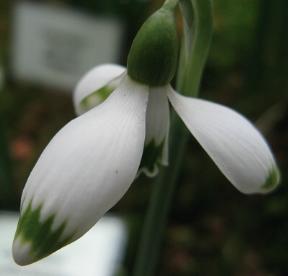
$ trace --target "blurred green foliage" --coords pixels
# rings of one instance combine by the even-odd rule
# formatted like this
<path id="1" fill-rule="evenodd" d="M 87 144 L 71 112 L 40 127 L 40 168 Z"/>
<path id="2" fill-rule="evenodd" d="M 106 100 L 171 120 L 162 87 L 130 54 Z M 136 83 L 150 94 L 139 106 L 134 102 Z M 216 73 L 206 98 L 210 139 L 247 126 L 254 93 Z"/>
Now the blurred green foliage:
<path id="1" fill-rule="evenodd" d="M 159 275 L 242 276 L 280 276 L 288 275 L 287 251 L 288 247 L 288 207 L 287 168 L 288 110 L 287 106 L 288 74 L 288 0 L 214 0 L 214 10 L 215 30 L 210 54 L 203 81 L 200 97 L 209 99 L 226 104 L 235 108 L 257 123 L 269 141 L 282 171 L 282 184 L 278 190 L 267 196 L 244 196 L 234 189 L 192 137 L 190 139 L 171 213 L 159 266 Z M 10 17 L 11 1 L 0 1 L 0 51 L 7 69 L 7 80 L 5 90 L 0 96 L 0 108 L 5 128 L 5 134 L 1 133 L 1 158 L 3 158 L 3 143 L 8 144 L 13 166 L 13 187 L 17 192 L 15 199 L 19 202 L 20 193 L 30 169 L 44 147 L 55 133 L 74 116 L 71 101 L 67 95 L 22 83 L 15 82 L 9 75 L 9 37 L 11 25 Z M 109 14 L 120 16 L 125 19 L 127 32 L 123 44 L 122 64 L 125 64 L 129 46 L 138 27 L 159 2 L 133 1 L 58 0 L 50 2 L 68 5 L 97 14 Z M 124 267 L 120 275 L 131 275 L 135 254 L 151 188 L 151 180 L 141 176 L 132 186 L 125 198 L 112 210 L 126 217 L 131 233 Z M 13 200 L 13 208 L 18 208 Z M 8 136 L 8 142 L 2 138 Z"/>

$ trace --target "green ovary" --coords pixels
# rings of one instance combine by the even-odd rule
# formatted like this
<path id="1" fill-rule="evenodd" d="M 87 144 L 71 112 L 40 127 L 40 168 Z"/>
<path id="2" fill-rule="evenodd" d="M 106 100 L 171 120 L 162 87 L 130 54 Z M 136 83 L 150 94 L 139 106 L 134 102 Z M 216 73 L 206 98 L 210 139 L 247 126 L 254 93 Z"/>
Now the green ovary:
<path id="1" fill-rule="evenodd" d="M 132 44 L 128 57 L 127 65 L 128 69 L 128 75 L 134 80 L 147 85 L 154 86 L 160 86 L 168 84 L 174 76 L 177 65 L 178 51 L 178 38 L 175 17 L 174 11 L 166 8 L 161 8 L 147 19 L 138 32 Z"/>

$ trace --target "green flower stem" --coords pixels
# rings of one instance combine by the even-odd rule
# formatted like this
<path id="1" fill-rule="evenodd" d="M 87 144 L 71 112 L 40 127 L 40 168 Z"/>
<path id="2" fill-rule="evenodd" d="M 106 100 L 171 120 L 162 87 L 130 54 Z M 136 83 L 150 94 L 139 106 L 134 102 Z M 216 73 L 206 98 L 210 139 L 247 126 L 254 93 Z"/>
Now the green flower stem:
<path id="1" fill-rule="evenodd" d="M 180 0 L 166 0 L 163 5 L 163 7 L 166 7 L 170 9 L 174 9 L 177 5 L 179 1 Z"/>
<path id="2" fill-rule="evenodd" d="M 185 36 L 187 46 L 183 50 L 185 58 L 185 71 L 182 78 L 181 77 L 182 81 L 177 83 L 177 89 L 183 94 L 188 96 L 192 96 L 196 97 L 198 94 L 203 71 L 206 62 L 210 47 L 211 42 L 213 25 L 212 12 L 212 7 L 211 0 L 181 0 L 181 3 L 184 10 L 187 7 L 191 6 L 191 1 L 193 7 L 194 13 L 192 14 L 186 10 L 186 23 L 189 34 L 192 38 L 187 35 Z"/>
<path id="3" fill-rule="evenodd" d="M 188 138 L 188 132 L 179 118 L 174 115 L 172 119 L 170 138 L 170 163 L 169 168 L 164 169 L 155 181 L 151 197 L 138 252 L 133 276 L 150 276 L 155 275 L 155 273 L 163 236 L 167 222 L 167 219 L 173 197 L 177 186 L 177 182 Z M 185 45 L 182 49 L 177 85 L 177 89 L 182 93 L 188 96 L 197 96 L 204 67 L 207 57 L 210 45 L 212 33 L 212 9 L 210 0 L 182 0 L 181 4 L 184 10 L 187 5 L 193 7 L 193 11 L 188 11 L 184 14 L 187 27 L 189 31 L 185 33 Z M 193 22 L 193 29 L 190 23 Z M 192 32 L 194 37 L 190 37 Z"/>

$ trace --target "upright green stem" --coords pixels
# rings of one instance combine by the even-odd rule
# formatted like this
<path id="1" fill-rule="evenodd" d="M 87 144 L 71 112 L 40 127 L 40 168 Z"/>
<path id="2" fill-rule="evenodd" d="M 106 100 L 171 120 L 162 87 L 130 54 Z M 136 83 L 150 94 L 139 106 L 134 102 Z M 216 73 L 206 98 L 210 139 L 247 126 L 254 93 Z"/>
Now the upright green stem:
<path id="1" fill-rule="evenodd" d="M 181 0 L 182 7 L 185 8 L 190 4 L 187 2 L 192 2 L 193 10 L 194 10 L 193 17 L 193 21 L 191 22 L 192 15 L 187 12 L 186 15 L 187 28 L 192 38 L 187 37 L 186 39 L 188 44 L 188 52 L 184 54 L 187 58 L 184 60 L 186 60 L 184 76 L 181 82 L 176 84 L 179 91 L 186 95 L 191 96 L 197 96 L 198 94 L 203 71 L 206 61 L 209 52 L 212 34 L 212 28 L 213 24 L 212 13 L 211 0 Z"/>
<path id="2" fill-rule="evenodd" d="M 166 0 L 163 5 L 163 7 L 168 7 L 166 8 L 174 9 L 177 5 L 179 1 L 180 0 Z"/>
<path id="3" fill-rule="evenodd" d="M 188 133 L 179 118 L 174 115 L 172 119 L 170 138 L 170 163 L 169 168 L 164 169 L 155 181 L 151 197 L 138 252 L 133 276 L 150 276 L 155 275 L 155 273 L 163 236 L 167 222 L 167 217 L 176 188 L 177 182 L 188 137 Z M 211 0 L 181 0 L 182 7 L 193 7 L 193 11 L 189 11 L 185 14 L 187 27 L 190 31 L 186 33 L 185 41 L 192 41 L 182 48 L 181 57 L 186 56 L 181 59 L 179 68 L 185 66 L 184 70 L 179 70 L 177 88 L 179 91 L 188 96 L 197 96 L 200 84 L 202 74 L 209 50 L 212 32 L 212 23 Z M 187 37 L 187 35 L 191 36 L 192 30 L 191 26 L 192 18 L 193 13 L 193 37 Z"/>

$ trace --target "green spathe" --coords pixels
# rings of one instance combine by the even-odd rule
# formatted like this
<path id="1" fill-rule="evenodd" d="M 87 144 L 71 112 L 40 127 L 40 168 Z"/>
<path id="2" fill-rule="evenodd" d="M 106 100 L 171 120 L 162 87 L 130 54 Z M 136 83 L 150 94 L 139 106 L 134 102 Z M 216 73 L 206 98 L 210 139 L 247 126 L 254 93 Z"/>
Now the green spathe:
<path id="1" fill-rule="evenodd" d="M 133 42 L 129 53 L 127 66 L 128 68 L 128 75 L 136 81 L 152 86 L 161 86 L 169 83 L 174 76 L 177 64 L 178 48 L 178 39 L 174 11 L 165 7 L 163 7 L 153 14 L 143 25 L 138 32 Z"/>
<path id="2" fill-rule="evenodd" d="M 65 221 L 56 229 L 53 232 L 52 225 L 55 218 L 55 214 L 52 214 L 46 219 L 42 222 L 40 222 L 40 214 L 42 206 L 41 205 L 34 209 L 32 209 L 31 202 L 26 208 L 24 214 L 22 214 L 18 223 L 16 232 L 15 239 L 19 238 L 23 244 L 28 243 L 31 245 L 31 250 L 30 254 L 34 262 L 47 256 L 64 246 L 71 242 L 72 242 L 72 235 L 67 238 L 63 239 L 61 237 L 66 225 Z"/>

